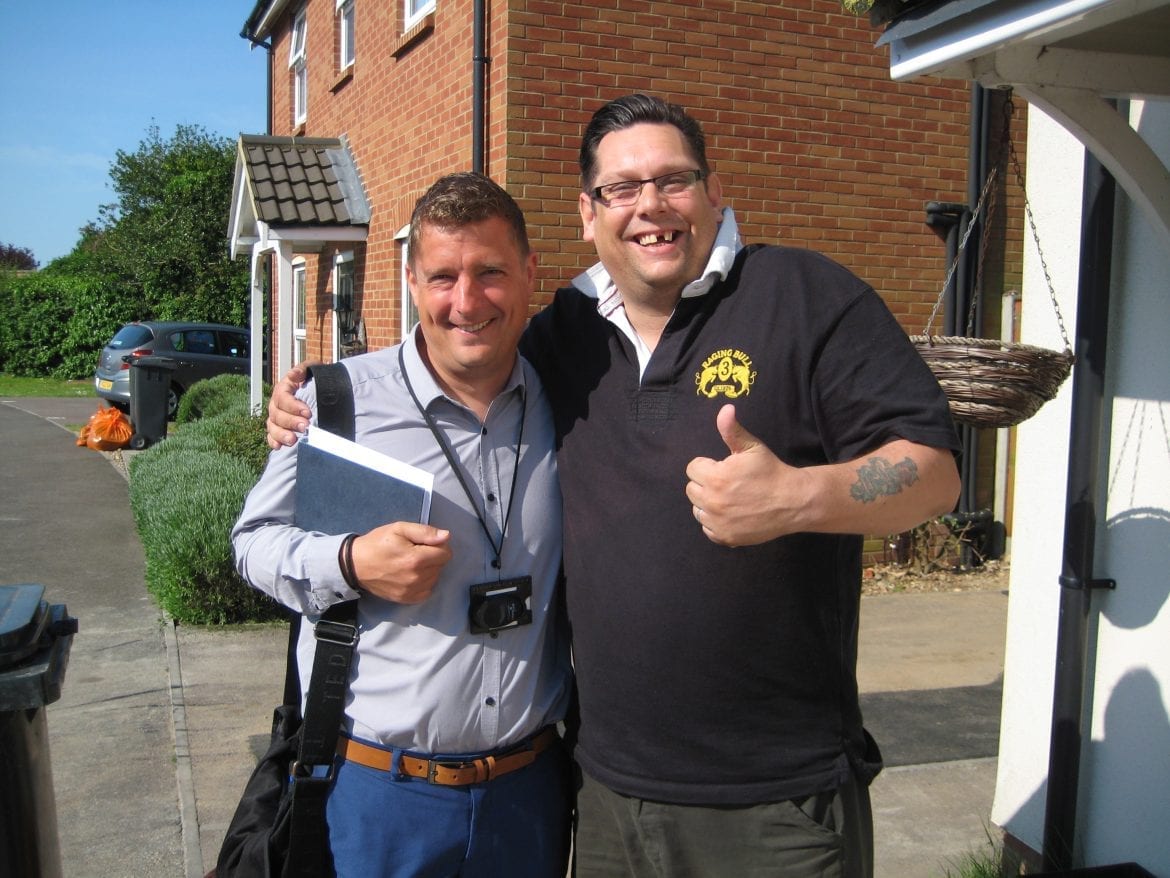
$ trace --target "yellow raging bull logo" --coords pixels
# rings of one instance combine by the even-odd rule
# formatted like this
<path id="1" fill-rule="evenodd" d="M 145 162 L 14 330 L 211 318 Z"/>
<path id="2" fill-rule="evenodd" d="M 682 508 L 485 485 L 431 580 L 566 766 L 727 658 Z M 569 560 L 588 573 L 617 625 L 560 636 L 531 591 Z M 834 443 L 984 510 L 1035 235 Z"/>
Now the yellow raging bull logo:
<path id="1" fill-rule="evenodd" d="M 724 349 L 711 354 L 703 363 L 701 371 L 696 373 L 697 394 L 712 398 L 720 394 L 732 399 L 749 394 L 757 373 L 751 369 L 752 363 L 751 358 L 744 352 L 733 349 Z"/>

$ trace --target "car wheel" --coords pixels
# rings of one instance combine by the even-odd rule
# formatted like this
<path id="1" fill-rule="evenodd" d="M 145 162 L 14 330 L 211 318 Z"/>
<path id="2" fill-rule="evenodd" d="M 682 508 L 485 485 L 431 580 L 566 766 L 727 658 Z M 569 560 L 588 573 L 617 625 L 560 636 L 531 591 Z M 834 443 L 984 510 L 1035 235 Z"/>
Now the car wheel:
<path id="1" fill-rule="evenodd" d="M 169 389 L 167 407 L 167 419 L 173 421 L 175 418 L 182 393 L 182 389 L 172 384 Z"/>

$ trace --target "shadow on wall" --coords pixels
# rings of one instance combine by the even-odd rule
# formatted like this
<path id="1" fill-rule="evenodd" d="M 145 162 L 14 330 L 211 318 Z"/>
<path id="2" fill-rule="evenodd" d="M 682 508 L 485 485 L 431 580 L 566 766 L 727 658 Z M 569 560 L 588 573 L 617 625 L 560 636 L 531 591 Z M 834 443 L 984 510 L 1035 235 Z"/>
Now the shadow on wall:
<path id="1" fill-rule="evenodd" d="M 1164 644 L 1156 651 L 1122 657 L 1131 667 L 1115 682 L 1105 707 L 1103 737 L 1088 742 L 1082 758 L 1075 861 L 1087 866 L 1135 862 L 1157 875 L 1170 875 L 1170 845 L 1167 841 L 1166 815 L 1170 813 L 1170 719 L 1159 678 L 1170 680 L 1170 645 Z M 1110 576 L 1122 568 L 1116 591 L 1095 593 L 1093 605 L 1098 614 L 1090 633 L 1090 668 L 1096 664 L 1100 618 L 1125 631 L 1138 631 L 1152 624 L 1170 601 L 1170 512 L 1162 508 L 1138 507 L 1121 513 L 1105 522 L 1110 556 L 1124 562 L 1111 564 L 1107 558 L 1098 560 L 1099 575 Z M 1011 834 L 1013 826 L 1043 826 L 1047 789 L 1042 783 L 1003 826 Z M 1094 852 L 1093 858 L 1086 857 L 1086 849 Z"/>

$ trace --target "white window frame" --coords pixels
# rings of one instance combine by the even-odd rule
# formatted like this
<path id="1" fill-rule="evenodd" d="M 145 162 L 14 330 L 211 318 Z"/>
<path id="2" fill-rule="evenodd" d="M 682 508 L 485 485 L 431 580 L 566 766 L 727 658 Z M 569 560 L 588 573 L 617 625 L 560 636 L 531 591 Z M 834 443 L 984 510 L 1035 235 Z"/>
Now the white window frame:
<path id="1" fill-rule="evenodd" d="M 410 225 L 406 224 L 396 233 L 395 238 L 399 245 L 401 258 L 400 262 L 401 316 L 401 338 L 406 339 L 419 319 L 419 315 L 410 292 L 406 269 L 409 256 L 409 243 Z"/>
<path id="2" fill-rule="evenodd" d="M 355 0 L 337 0 L 336 6 L 339 23 L 339 71 L 346 71 L 354 65 L 355 59 Z"/>
<path id="3" fill-rule="evenodd" d="M 292 263 L 292 320 L 294 356 L 294 362 L 303 362 L 307 356 L 307 268 L 303 259 Z"/>
<path id="4" fill-rule="evenodd" d="M 424 17 L 435 9 L 436 5 L 436 0 L 404 0 L 404 20 L 403 31 L 408 30 L 421 20 Z"/>
<path id="5" fill-rule="evenodd" d="M 343 251 L 336 254 L 334 261 L 333 284 L 334 295 L 332 332 L 333 336 L 333 363 L 341 359 L 341 328 L 337 312 L 341 297 L 342 287 L 343 269 L 348 265 L 348 275 L 350 287 L 350 299 L 352 307 L 355 292 L 354 261 L 354 251 Z"/>
<path id="6" fill-rule="evenodd" d="M 307 119 L 307 25 L 306 10 L 302 9 L 294 18 L 290 42 L 289 67 L 293 74 L 293 108 L 294 124 L 300 124 Z"/>

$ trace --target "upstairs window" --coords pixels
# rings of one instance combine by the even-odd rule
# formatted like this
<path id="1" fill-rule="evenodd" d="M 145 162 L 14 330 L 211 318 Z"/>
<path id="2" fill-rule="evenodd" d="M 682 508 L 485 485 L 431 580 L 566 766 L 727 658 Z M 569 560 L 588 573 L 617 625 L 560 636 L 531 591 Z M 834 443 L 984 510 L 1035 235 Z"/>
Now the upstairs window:
<path id="1" fill-rule="evenodd" d="M 409 30 L 413 26 L 428 13 L 434 10 L 436 5 L 436 0 L 404 0 L 404 20 L 403 31 Z"/>
<path id="2" fill-rule="evenodd" d="M 339 27 L 339 71 L 345 71 L 353 65 L 355 60 L 354 38 L 355 34 L 355 0 L 337 0 L 337 12 Z"/>
<path id="3" fill-rule="evenodd" d="M 305 121 L 307 114 L 307 67 L 306 62 L 307 24 L 305 10 L 301 10 L 294 19 L 291 38 L 289 64 L 293 80 L 293 108 L 294 124 L 299 124 Z"/>

